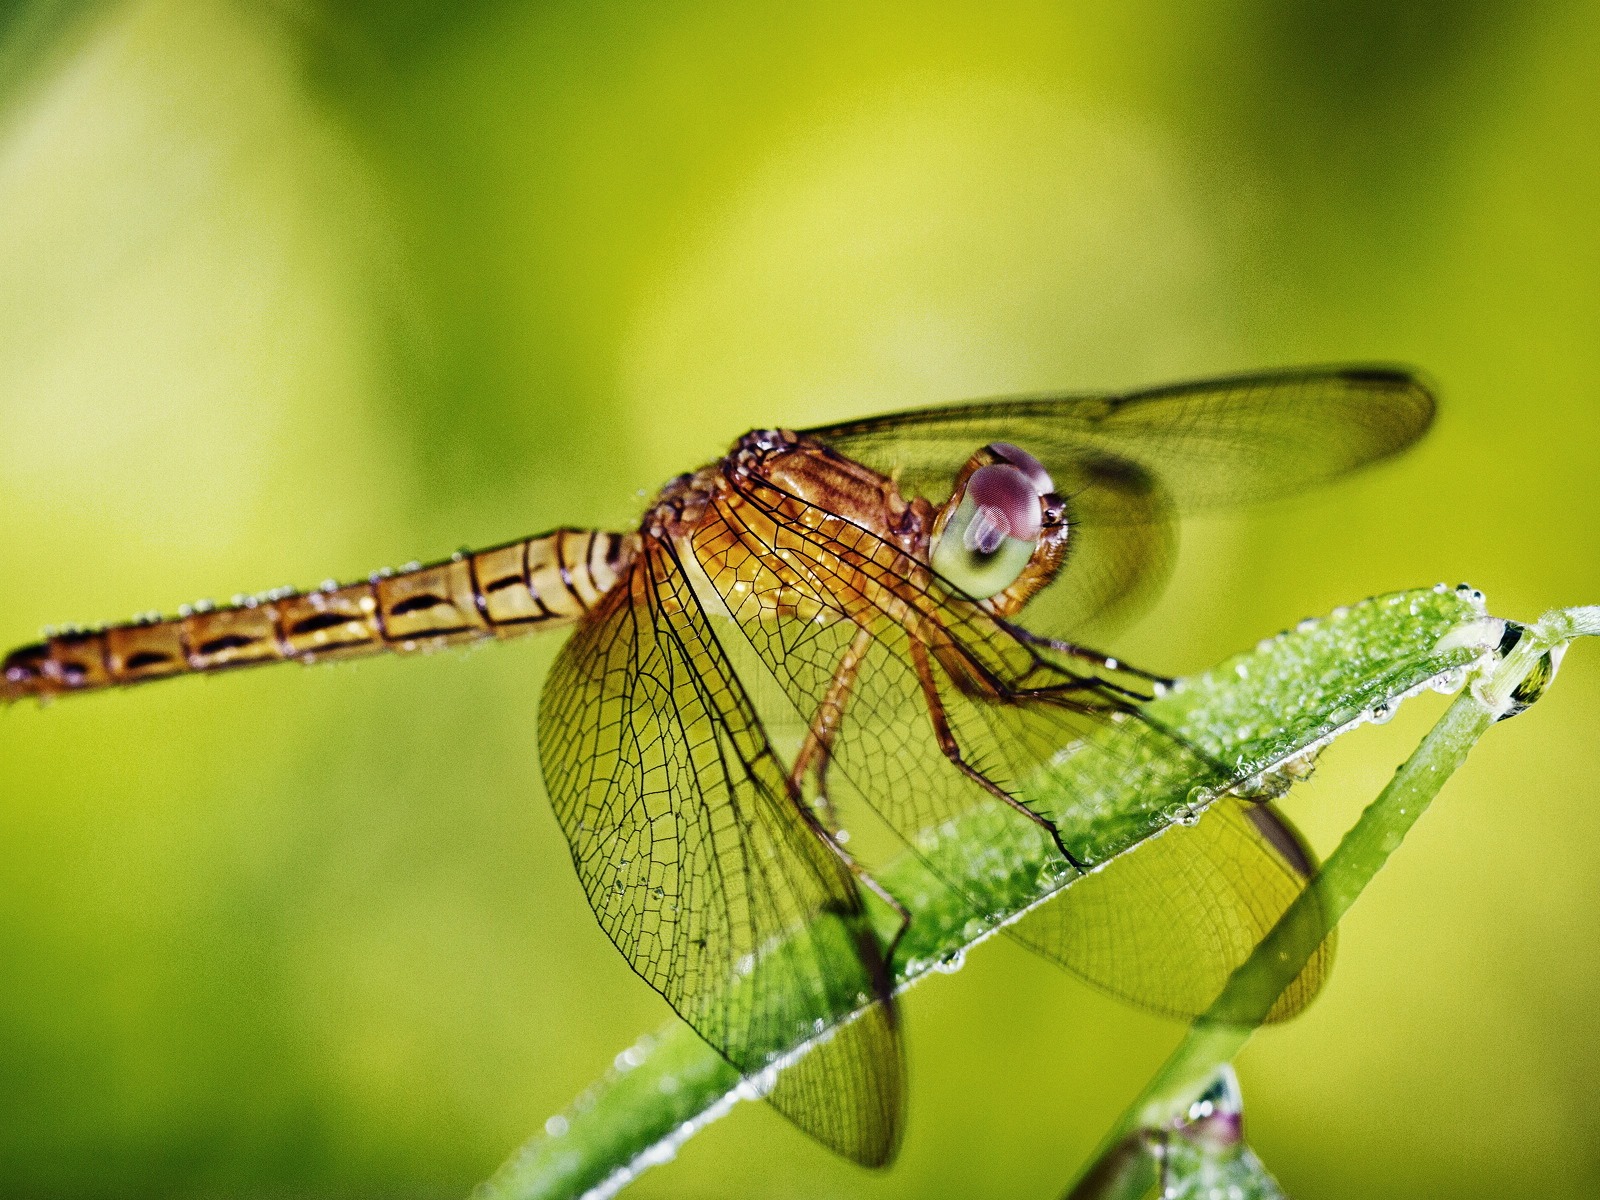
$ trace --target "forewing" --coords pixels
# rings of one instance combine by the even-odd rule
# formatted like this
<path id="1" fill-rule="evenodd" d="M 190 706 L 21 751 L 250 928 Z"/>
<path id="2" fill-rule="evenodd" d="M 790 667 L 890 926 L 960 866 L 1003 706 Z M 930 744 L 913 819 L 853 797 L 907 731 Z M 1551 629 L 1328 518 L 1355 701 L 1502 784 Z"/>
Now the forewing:
<path id="1" fill-rule="evenodd" d="M 995 838 L 1048 840 L 1048 835 L 961 772 L 936 744 L 927 698 L 911 662 L 913 637 L 944 636 L 950 645 L 929 661 L 929 674 L 963 760 L 1054 823 L 1077 858 L 1106 866 L 1072 883 L 1022 926 L 1022 941 L 1115 994 L 1155 1011 L 1192 1016 L 1203 1012 L 1232 972 L 1303 888 L 1312 860 L 1270 808 L 1220 800 L 1193 829 L 1122 813 L 1128 792 L 1145 786 L 1182 799 L 1198 786 L 1214 793 L 1236 781 L 1196 750 L 1136 715 L 1135 681 L 1114 671 L 1091 672 L 1042 658 L 986 611 L 870 532 L 752 478 L 711 505 L 694 538 L 697 559 L 758 655 L 802 713 L 815 713 L 861 628 L 871 633 L 838 727 L 831 763 L 914 849 L 976 917 L 994 911 L 986 874 L 992 846 L 947 836 L 951 828 L 985 829 Z M 1064 792 L 1050 765 L 1075 746 L 1096 757 L 1097 794 Z M 1325 945 L 1272 1012 L 1275 1020 L 1298 1010 L 1315 993 L 1331 959 Z M 1057 787 L 1032 788 L 1041 777 L 1054 777 Z"/>
<path id="2" fill-rule="evenodd" d="M 1145 680 L 1127 673 L 1046 659 L 978 604 L 888 541 L 758 478 L 741 477 L 710 504 L 693 537 L 695 558 L 762 662 L 806 720 L 818 712 L 859 631 L 870 635 L 834 737 L 830 776 L 842 774 L 908 844 L 919 850 L 977 811 L 996 811 L 1002 836 L 1049 839 L 1048 833 L 964 772 L 941 747 L 935 705 L 962 762 L 1054 824 L 1079 862 L 1095 862 L 1148 834 L 1150 825 L 1130 826 L 1126 836 L 1102 838 L 1107 809 L 1147 782 L 1146 762 L 1163 761 L 1165 786 L 1177 781 L 1179 799 L 1195 786 L 1221 787 L 1224 772 L 1189 746 L 1135 716 Z M 1094 744 L 1101 792 L 1091 798 L 1062 788 L 1034 789 L 1049 763 L 1089 741 Z M 947 859 L 940 869 L 944 880 L 983 909 L 981 882 Z M 917 672 L 918 649 L 924 650 L 925 677 Z"/>
<path id="3" fill-rule="evenodd" d="M 639 974 L 703 1037 L 746 1075 L 759 1072 L 796 1045 L 833 1025 L 834 1034 L 778 1077 L 769 1099 L 790 1119 L 830 1147 L 869 1166 L 890 1161 L 898 1144 L 903 1106 L 902 1067 L 887 973 L 853 878 L 787 793 L 786 778 L 669 545 L 647 536 L 638 560 L 565 646 L 547 683 L 538 719 L 541 761 L 555 812 L 567 836 L 580 879 L 602 927 Z"/>
<path id="4" fill-rule="evenodd" d="M 1436 401 L 1426 385 L 1407 370 L 1386 367 L 1346 366 L 1237 376 L 1126 393 L 1001 399 L 882 416 L 805 431 L 850 458 L 896 477 L 905 489 L 937 501 L 948 495 L 957 471 L 976 449 L 996 440 L 1015 443 L 1039 459 L 1047 469 L 1070 480 L 1075 464 L 1099 459 L 1130 464 L 1150 474 L 1185 512 L 1286 496 L 1398 453 L 1418 440 L 1432 421 Z M 1061 491 L 1070 498 L 1070 486 L 1057 479 Z"/>
<path id="5" fill-rule="evenodd" d="M 861 527 L 756 478 L 745 477 L 714 498 L 692 536 L 696 561 L 759 657 L 806 721 L 819 710 L 860 629 L 871 639 L 853 678 L 833 747 L 832 763 L 913 847 L 925 834 L 995 797 L 957 768 L 942 750 L 915 655 L 926 646 L 927 675 L 964 762 L 1013 795 L 1052 756 L 1105 726 L 1114 714 L 1131 713 L 1143 680 L 1075 671 L 1043 660 L 1000 621 L 899 548 Z M 1190 755 L 1189 748 L 1149 728 L 1146 739 L 1163 740 L 1173 756 Z"/>
<path id="6" fill-rule="evenodd" d="M 1028 602 L 1026 621 L 1036 630 L 1063 634 L 1082 643 L 1142 611 L 1168 581 L 1179 541 L 1174 502 L 1154 473 L 1130 461 L 1102 456 L 1087 456 L 1057 464 L 1052 478 L 1065 495 L 1070 495 L 1070 527 L 1065 561 L 1055 581 Z"/>
<path id="7" fill-rule="evenodd" d="M 1062 577 L 1030 605 L 1028 622 L 1074 635 L 1124 614 L 1162 583 L 1173 553 L 1175 513 L 1283 497 L 1390 456 L 1416 441 L 1432 421 L 1435 401 L 1426 386 L 1404 370 L 1357 367 L 1245 376 L 1134 393 L 1004 400 L 887 416 L 807 432 L 837 452 L 896 478 L 904 492 L 941 502 L 964 461 L 979 447 L 997 441 L 1016 443 L 1043 461 L 1067 501 L 1072 528 Z M 1039 909 L 1021 934 L 1030 944 L 1107 989 L 1158 1010 L 1191 1017 L 1205 1010 L 1229 975 L 1305 886 L 1293 832 L 1270 811 L 1225 800 L 1194 829 L 1177 827 L 1151 839 L 1149 823 L 1132 822 L 1112 839 L 1136 848 Z M 1043 747 L 1069 745 L 1075 734 L 1094 741 L 1092 722 L 1116 719 L 1117 692 L 1097 685 L 1072 694 L 1058 664 L 1055 702 L 996 703 L 972 686 L 949 656 L 934 668 L 938 692 L 969 758 L 998 780 L 1023 778 Z M 967 791 L 905 754 L 874 755 L 871 736 L 845 754 L 876 798 L 897 787 L 917 798 L 888 804 L 957 811 Z M 914 568 L 906 582 L 931 598 L 928 613 L 945 612 L 955 641 L 1012 668 L 994 673 L 1002 694 L 1038 693 L 1043 672 L 1023 665 L 1026 648 L 970 616 Z M 1216 791 L 1214 767 L 1180 745 L 1162 746 L 1159 731 L 1138 729 L 1135 739 L 1101 739 L 1099 745 L 1128 746 L 1130 779 L 1148 753 L 1176 755 L 1176 778 L 1190 773 Z M 1297 1012 L 1314 995 L 1331 962 L 1332 944 L 1315 928 L 1318 945 L 1301 976 L 1274 1006 L 1272 1020 Z M 1071 844 L 1072 829 L 1106 828 L 1105 810 L 1089 798 L 1058 794 L 1051 816 Z M 902 654 L 891 613 L 881 636 L 880 674 L 890 676 Z M 927 830 L 931 813 L 901 813 L 896 823 Z M 907 707 L 903 672 L 891 691 Z M 831 581 L 821 572 L 816 589 L 826 593 Z M 888 582 L 872 599 L 898 591 Z"/>
<path id="8" fill-rule="evenodd" d="M 1272 806 L 1226 797 L 1212 805 L 1192 828 L 1176 824 L 1072 885 L 1050 903 L 1038 907 L 1013 929 L 1017 939 L 1111 993 L 1175 1017 L 1192 1018 L 1207 1012 L 1232 974 L 1304 891 L 1315 869 L 1315 860 L 1292 827 Z M 1314 907 L 1297 926 L 1297 938 L 1310 957 L 1296 979 L 1281 993 L 1266 1019 L 1279 1022 L 1296 1014 L 1317 994 L 1333 963 L 1334 936 Z"/>
<path id="9" fill-rule="evenodd" d="M 1045 464 L 1067 504 L 1072 527 L 1065 570 L 1030 604 L 1027 620 L 1035 628 L 1076 638 L 1102 633 L 1137 612 L 1165 583 L 1176 549 L 1173 515 L 1282 497 L 1331 480 L 1399 452 L 1419 439 L 1432 421 L 1436 402 L 1426 385 L 1405 370 L 1377 367 L 1336 367 L 1229 377 L 1117 395 L 1074 395 L 992 400 L 895 414 L 809 430 L 806 434 L 850 458 L 896 478 L 904 492 L 943 502 L 959 470 L 978 448 L 995 441 L 1018 444 Z"/>

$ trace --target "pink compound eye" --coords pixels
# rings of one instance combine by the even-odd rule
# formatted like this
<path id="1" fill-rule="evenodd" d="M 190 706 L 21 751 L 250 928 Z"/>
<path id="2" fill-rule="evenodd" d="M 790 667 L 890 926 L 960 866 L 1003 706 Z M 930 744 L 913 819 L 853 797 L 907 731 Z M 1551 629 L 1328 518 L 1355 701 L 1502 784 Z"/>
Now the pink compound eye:
<path id="1" fill-rule="evenodd" d="M 1027 541 L 1037 539 L 1042 527 L 1040 494 L 1024 471 L 1010 464 L 992 464 L 977 469 L 968 480 L 967 494 L 977 509 L 977 515 L 965 533 L 968 549 L 991 554 L 1005 536 Z"/>
<path id="2" fill-rule="evenodd" d="M 1012 443 L 990 443 L 987 449 L 1005 462 L 1020 470 L 1027 478 L 1040 496 L 1055 492 L 1053 480 L 1043 465 L 1028 452 Z"/>
<path id="3" fill-rule="evenodd" d="M 951 497 L 939 519 L 940 531 L 930 547 L 930 565 L 943 579 L 973 598 L 984 599 L 1000 595 L 1023 575 L 1040 544 L 1043 525 L 1043 495 L 1025 469 L 1007 462 L 994 462 L 973 470 L 962 488 Z"/>

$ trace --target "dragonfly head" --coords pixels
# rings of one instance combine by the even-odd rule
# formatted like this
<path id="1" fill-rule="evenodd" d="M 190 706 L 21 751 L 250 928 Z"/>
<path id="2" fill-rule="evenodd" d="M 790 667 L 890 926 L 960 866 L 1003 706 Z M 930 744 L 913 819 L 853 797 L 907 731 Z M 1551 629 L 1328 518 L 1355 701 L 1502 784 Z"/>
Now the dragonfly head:
<path id="1" fill-rule="evenodd" d="M 930 564 L 941 576 L 1003 616 L 1014 612 L 1058 573 L 1066 546 L 1065 507 L 1046 468 L 1028 452 L 1008 443 L 992 443 L 976 452 L 958 474 L 952 494 L 937 514 L 930 537 Z"/>

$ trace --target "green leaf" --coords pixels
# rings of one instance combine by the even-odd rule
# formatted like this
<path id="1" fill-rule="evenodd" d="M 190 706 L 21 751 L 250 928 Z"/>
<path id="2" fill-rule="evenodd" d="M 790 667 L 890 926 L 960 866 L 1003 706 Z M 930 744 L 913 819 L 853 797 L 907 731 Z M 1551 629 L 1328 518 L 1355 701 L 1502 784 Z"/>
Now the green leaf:
<path id="1" fill-rule="evenodd" d="M 1151 723 L 1127 720 L 1070 749 L 1024 788 L 1026 799 L 1052 816 L 1085 862 L 1105 862 L 1176 821 L 1187 822 L 1237 779 L 1265 784 L 1334 737 L 1366 721 L 1386 719 L 1394 706 L 1422 689 L 1459 689 L 1471 671 L 1492 659 L 1507 626 L 1485 614 L 1482 594 L 1471 589 L 1440 586 L 1367 600 L 1297 627 L 1180 684 L 1146 707 Z M 477 1189 L 480 1200 L 568 1196 L 594 1189 L 609 1195 L 647 1167 L 668 1160 L 682 1142 L 741 1098 L 759 1096 L 773 1078 L 745 1080 L 683 1025 L 675 1024 L 618 1055 L 615 1066 Z M 959 964 L 967 950 L 1079 879 L 1035 827 L 996 807 L 976 810 L 874 873 L 913 914 L 894 961 L 897 989 Z M 1150 732 L 1163 726 L 1209 756 L 1171 754 L 1171 741 Z M 958 882 L 963 895 L 955 895 L 945 881 Z M 795 1058 L 809 1047 L 789 1048 Z"/>
<path id="2" fill-rule="evenodd" d="M 1436 650 L 1495 642 L 1496 654 L 1484 658 L 1467 691 L 1458 697 L 1343 838 L 1310 885 L 1234 973 L 1216 999 L 1124 1113 L 1102 1145 L 1101 1161 L 1135 1130 L 1166 1128 L 1219 1066 L 1237 1054 L 1285 986 L 1294 978 L 1316 945 L 1302 933 L 1306 920 L 1315 920 L 1317 928 L 1331 929 L 1375 876 L 1479 738 L 1497 722 L 1526 710 L 1548 687 L 1572 638 L 1600 635 L 1600 607 L 1553 610 L 1531 627 L 1485 619 L 1467 623 L 1440 639 Z"/>

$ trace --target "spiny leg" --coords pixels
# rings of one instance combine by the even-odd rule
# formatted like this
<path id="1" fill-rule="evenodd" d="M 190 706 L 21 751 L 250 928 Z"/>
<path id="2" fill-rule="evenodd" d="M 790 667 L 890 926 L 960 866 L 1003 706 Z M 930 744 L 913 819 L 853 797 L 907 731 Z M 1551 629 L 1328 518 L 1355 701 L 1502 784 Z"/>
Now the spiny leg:
<path id="1" fill-rule="evenodd" d="M 884 954 L 884 962 L 892 966 L 894 953 L 910 922 L 910 911 L 871 875 L 843 847 L 844 835 L 827 788 L 827 771 L 831 761 L 833 743 L 843 723 L 846 705 L 862 662 L 873 641 L 871 633 L 863 628 L 857 634 L 841 659 L 830 685 L 814 715 L 789 776 L 789 787 L 792 798 L 811 818 L 820 835 L 854 876 L 898 916 L 899 925 Z M 808 770 L 814 778 L 820 813 L 804 802 L 803 783 Z"/>
<path id="2" fill-rule="evenodd" d="M 1083 873 L 1087 869 L 1068 849 L 1054 823 L 1031 809 L 965 761 L 950 725 L 925 646 L 919 638 L 912 636 L 909 640 L 910 653 L 924 696 L 940 750 L 953 765 L 971 780 L 1025 816 L 1046 831 L 1065 860 L 1076 870 Z"/>
<path id="3" fill-rule="evenodd" d="M 1088 663 L 1106 670 L 1124 673 L 1163 687 L 1170 687 L 1177 681 L 1173 678 L 1146 671 L 1122 660 L 1063 640 L 1038 634 L 1002 618 L 996 618 L 997 622 L 1020 640 L 1030 645 L 1045 648 L 1067 657 Z"/>

